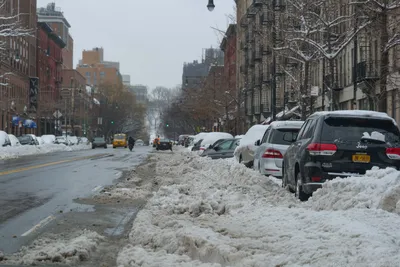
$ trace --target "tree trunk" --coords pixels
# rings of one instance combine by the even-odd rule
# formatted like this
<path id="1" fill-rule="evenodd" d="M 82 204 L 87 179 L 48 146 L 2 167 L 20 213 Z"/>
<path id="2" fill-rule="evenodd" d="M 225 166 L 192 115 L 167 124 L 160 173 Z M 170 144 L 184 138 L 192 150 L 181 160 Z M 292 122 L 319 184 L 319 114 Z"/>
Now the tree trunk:
<path id="1" fill-rule="evenodd" d="M 380 29 L 381 32 L 380 37 L 381 56 L 380 69 L 380 80 L 379 87 L 380 87 L 378 99 L 378 110 L 382 112 L 387 112 L 387 81 L 389 70 L 389 52 L 386 48 L 386 44 L 387 44 L 389 39 L 388 30 L 388 16 L 386 12 L 384 12 L 378 16 L 380 16 L 379 20 L 382 26 Z"/>

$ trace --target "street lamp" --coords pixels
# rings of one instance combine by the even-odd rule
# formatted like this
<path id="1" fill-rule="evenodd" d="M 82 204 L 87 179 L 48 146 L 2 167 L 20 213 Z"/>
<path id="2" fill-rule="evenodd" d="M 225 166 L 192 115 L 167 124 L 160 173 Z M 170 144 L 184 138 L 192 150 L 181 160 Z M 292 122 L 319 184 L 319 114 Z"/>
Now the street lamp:
<path id="1" fill-rule="evenodd" d="M 209 0 L 207 7 L 210 12 L 214 10 L 215 6 L 214 4 L 214 0 Z"/>

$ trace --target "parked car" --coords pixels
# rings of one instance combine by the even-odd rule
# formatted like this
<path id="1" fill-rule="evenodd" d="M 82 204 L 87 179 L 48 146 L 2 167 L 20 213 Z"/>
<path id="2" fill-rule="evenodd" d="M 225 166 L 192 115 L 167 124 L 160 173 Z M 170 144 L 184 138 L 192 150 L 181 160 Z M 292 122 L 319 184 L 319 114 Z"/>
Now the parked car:
<path id="1" fill-rule="evenodd" d="M 83 144 L 88 145 L 90 143 L 88 139 L 89 138 L 84 137 L 80 137 L 79 144 Z"/>
<path id="2" fill-rule="evenodd" d="M 55 135 L 45 135 L 41 136 L 41 137 L 45 144 L 55 144 L 56 139 Z"/>
<path id="3" fill-rule="evenodd" d="M 102 147 L 106 149 L 107 148 L 107 144 L 105 138 L 103 137 L 95 137 L 92 142 L 92 149 L 95 149 L 97 147 Z"/>
<path id="4" fill-rule="evenodd" d="M 65 136 L 57 136 L 55 140 L 56 145 L 57 144 L 60 144 L 69 145 L 69 143 L 66 138 Z"/>
<path id="5" fill-rule="evenodd" d="M 258 147 L 255 154 L 253 168 L 259 172 L 264 175 L 271 175 L 277 177 L 282 177 L 282 167 L 283 157 L 287 149 L 291 144 L 297 135 L 300 129 L 304 122 L 302 121 L 276 121 L 272 122 L 261 140 L 257 140 L 255 145 Z"/>
<path id="6" fill-rule="evenodd" d="M 37 140 L 39 145 L 44 145 L 45 144 L 44 140 L 40 137 L 36 137 L 36 141 Z"/>
<path id="7" fill-rule="evenodd" d="M 144 146 L 144 144 L 143 140 L 139 139 L 137 139 L 135 143 L 135 145 L 140 146 Z"/>
<path id="8" fill-rule="evenodd" d="M 184 143 L 184 147 L 186 147 L 186 148 L 193 145 L 194 138 L 193 134 L 192 136 L 189 136 L 185 138 Z"/>
<path id="9" fill-rule="evenodd" d="M 204 151 L 201 155 L 201 156 L 205 156 L 210 152 L 216 151 L 214 149 L 217 145 L 226 140 L 228 139 L 219 139 L 207 148 Z"/>
<path id="10" fill-rule="evenodd" d="M 34 136 L 30 134 L 26 134 L 26 135 L 19 136 L 18 139 L 21 145 L 38 145 L 38 142 Z"/>
<path id="11" fill-rule="evenodd" d="M 240 143 L 236 148 L 234 155 L 237 161 L 244 164 L 248 167 L 251 167 L 253 164 L 254 156 L 257 148 L 258 148 L 255 144 L 256 141 L 262 139 L 265 133 L 269 126 L 270 125 L 254 125 L 248 130 L 244 136 L 240 141 Z"/>
<path id="12" fill-rule="evenodd" d="M 36 135 L 32 134 L 25 134 L 31 136 L 35 142 L 36 145 L 40 145 L 39 141 Z"/>
<path id="13" fill-rule="evenodd" d="M 68 134 L 67 139 L 68 143 L 69 141 L 69 145 L 77 145 L 79 142 L 78 138 L 75 136 L 69 136 Z"/>
<path id="14" fill-rule="evenodd" d="M 228 158 L 233 158 L 233 154 L 236 148 L 239 144 L 239 139 L 233 138 L 229 139 L 225 139 L 220 142 L 217 143 L 213 148 L 206 152 L 201 155 L 201 156 L 205 157 L 209 157 L 213 159 Z"/>
<path id="15" fill-rule="evenodd" d="M 18 139 L 18 138 L 11 134 L 8 134 L 9 140 L 10 138 L 11 146 L 19 146 L 21 145 Z"/>
<path id="16" fill-rule="evenodd" d="M 347 177 L 351 175 L 362 175 L 375 166 L 382 168 L 391 167 L 400 168 L 400 132 L 393 119 L 385 113 L 366 111 L 353 110 L 348 111 L 316 112 L 309 117 L 301 128 L 295 141 L 287 150 L 284 156 L 282 185 L 295 193 L 296 197 L 303 201 L 308 199 L 314 191 L 321 187 L 323 182 L 339 177 Z"/>
<path id="17" fill-rule="evenodd" d="M 199 150 L 201 150 L 203 151 L 210 147 L 210 145 L 214 144 L 217 140 L 222 139 L 232 139 L 233 137 L 231 134 L 223 132 L 210 132 L 205 135 L 201 143 Z"/>
<path id="18" fill-rule="evenodd" d="M 2 147 L 11 146 L 11 142 L 9 137 L 7 133 L 3 131 L 0 131 L 0 147 Z"/>
<path id="19" fill-rule="evenodd" d="M 160 139 L 159 144 L 157 144 L 156 149 L 157 150 L 169 150 L 173 151 L 172 150 L 173 141 L 168 139 Z"/>

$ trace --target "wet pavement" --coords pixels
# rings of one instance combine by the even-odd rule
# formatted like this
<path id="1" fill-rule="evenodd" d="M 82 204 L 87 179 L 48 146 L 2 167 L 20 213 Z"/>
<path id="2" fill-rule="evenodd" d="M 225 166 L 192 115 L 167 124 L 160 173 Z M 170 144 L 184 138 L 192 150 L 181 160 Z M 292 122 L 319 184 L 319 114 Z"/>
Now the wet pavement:
<path id="1" fill-rule="evenodd" d="M 89 214 L 96 209 L 93 205 L 77 203 L 76 199 L 89 197 L 101 191 L 104 187 L 113 183 L 116 179 L 120 178 L 124 170 L 132 169 L 143 161 L 152 149 L 148 147 L 136 147 L 132 153 L 127 149 L 101 149 L 65 152 L 60 152 L 49 154 L 25 157 L 3 161 L 0 161 L 0 250 L 7 254 L 15 252 L 22 246 L 28 244 L 48 228 L 54 227 L 55 223 L 67 218 L 71 219 L 73 214 L 80 213 Z M 133 209 L 128 211 L 124 209 L 123 213 L 118 216 L 110 216 L 119 221 L 111 224 L 101 230 L 113 235 L 119 235 L 122 231 L 121 226 L 133 220 L 137 210 Z M 87 220 L 95 220 L 95 218 L 82 218 L 82 225 L 87 224 Z M 79 216 L 73 216 L 75 223 L 79 224 L 78 220 Z"/>

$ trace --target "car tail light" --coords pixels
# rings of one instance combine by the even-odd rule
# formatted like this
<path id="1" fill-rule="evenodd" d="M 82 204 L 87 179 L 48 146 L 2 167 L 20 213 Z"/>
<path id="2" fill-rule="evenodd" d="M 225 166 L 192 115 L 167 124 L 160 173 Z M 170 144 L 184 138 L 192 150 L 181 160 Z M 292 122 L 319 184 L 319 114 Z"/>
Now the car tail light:
<path id="1" fill-rule="evenodd" d="M 279 159 L 283 158 L 283 156 L 280 151 L 272 149 L 267 149 L 262 156 L 262 158 L 281 158 Z"/>
<path id="2" fill-rule="evenodd" d="M 200 150 L 205 150 L 205 147 L 200 147 Z"/>
<path id="3" fill-rule="evenodd" d="M 317 176 L 313 176 L 312 178 L 311 176 L 311 181 L 314 182 L 320 182 L 321 181 L 321 177 Z"/>
<path id="4" fill-rule="evenodd" d="M 400 160 L 400 148 L 386 148 L 386 154 L 389 159 L 391 159 Z"/>
<path id="5" fill-rule="evenodd" d="M 334 144 L 316 143 L 312 143 L 307 146 L 307 150 L 308 150 L 310 155 L 316 156 L 317 155 L 326 156 L 330 156 L 335 154 L 337 150 L 337 146 Z"/>

